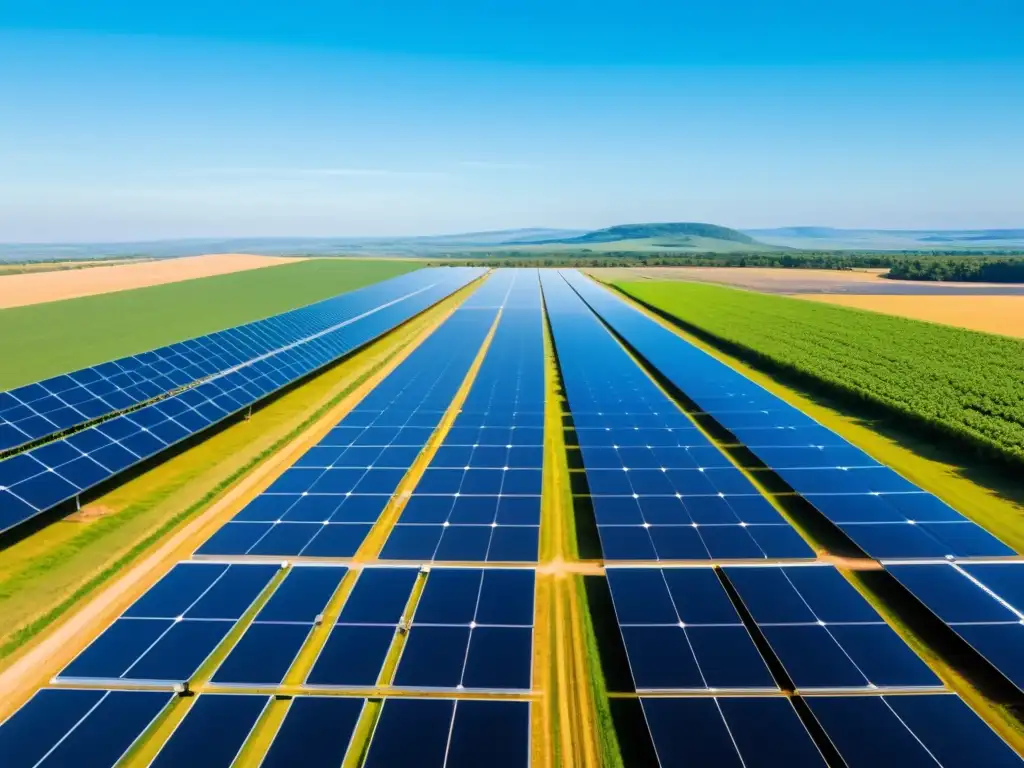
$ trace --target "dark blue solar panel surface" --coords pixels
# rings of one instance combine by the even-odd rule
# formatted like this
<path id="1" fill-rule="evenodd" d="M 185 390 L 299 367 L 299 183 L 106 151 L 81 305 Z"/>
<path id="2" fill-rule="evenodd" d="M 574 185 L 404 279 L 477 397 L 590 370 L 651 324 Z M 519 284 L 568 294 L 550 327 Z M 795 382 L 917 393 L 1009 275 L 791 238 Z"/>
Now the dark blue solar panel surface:
<path id="1" fill-rule="evenodd" d="M 292 768 L 300 765 L 304 768 L 338 768 L 342 765 L 353 732 L 364 705 L 364 700 L 351 698 L 298 696 L 293 699 L 283 722 L 261 764 L 261 768 Z"/>
<path id="2" fill-rule="evenodd" d="M 534 571 L 522 569 L 434 569 L 430 573 L 419 601 L 394 680 L 396 687 L 506 690 L 526 690 L 531 688 Z"/>
<path id="3" fill-rule="evenodd" d="M 178 768 L 183 765 L 199 768 L 228 768 L 232 764 L 269 701 L 269 697 L 256 695 L 210 695 L 199 696 L 151 764 L 152 768 Z"/>
<path id="4" fill-rule="evenodd" d="M 314 622 L 323 612 L 348 570 L 344 567 L 298 565 L 293 567 L 258 614 L 213 676 L 212 682 L 216 684 L 243 685 L 277 685 L 282 683 L 288 671 L 313 628 Z"/>
<path id="5" fill-rule="evenodd" d="M 1024 637 L 1024 563 L 978 563 L 966 565 L 942 564 L 887 565 L 886 569 L 941 619 L 1019 688 L 1024 689 L 1024 656 L 1021 652 Z"/>
<path id="6" fill-rule="evenodd" d="M 369 342 L 442 299 L 481 274 L 480 270 L 462 268 L 454 270 L 421 270 L 394 280 L 362 290 L 377 291 L 373 303 L 346 319 L 269 351 L 206 377 L 196 385 L 125 415 L 120 415 L 65 438 L 0 461 L 0 531 L 5 530 L 76 495 L 260 400 L 265 396 Z"/>
<path id="7" fill-rule="evenodd" d="M 452 700 L 436 699 L 389 699 L 384 703 L 368 749 L 365 768 L 387 768 L 398 765 L 413 765 L 424 768 L 477 768 L 481 766 L 496 768 L 524 768 L 529 765 L 530 746 L 529 729 L 530 703 L 520 701 Z"/>
<path id="8" fill-rule="evenodd" d="M 798 690 L 942 687 L 941 681 L 883 620 L 845 578 L 831 566 L 750 567 L 732 566 L 723 570 Z"/>
<path id="9" fill-rule="evenodd" d="M 788 699 L 781 697 L 731 697 L 725 698 L 696 697 L 692 698 L 642 698 L 643 708 L 661 766 L 714 766 L 722 768 L 774 768 L 785 765 L 801 768 L 824 768 L 826 763 Z"/>
<path id="10" fill-rule="evenodd" d="M 431 437 L 465 377 L 497 313 L 495 308 L 457 311 L 334 427 L 331 432 L 198 550 L 201 555 L 248 555 L 329 557 L 352 557 L 395 493 L 405 475 Z"/>
<path id="11" fill-rule="evenodd" d="M 956 695 L 901 695 L 897 696 L 807 697 L 806 702 L 849 768 L 904 768 L 908 766 L 941 766 L 945 768 L 1007 768 L 1021 765 L 1021 758 Z"/>
<path id="12" fill-rule="evenodd" d="M 564 278 L 609 325 L 706 413 L 733 433 L 754 455 L 844 531 L 868 555 L 879 558 L 920 557 L 978 557 L 1016 554 L 1009 547 L 929 494 L 877 462 L 812 419 L 709 354 L 686 341 L 575 270 L 563 270 Z M 558 343 L 556 316 L 552 312 L 552 325 Z M 553 276 L 544 282 L 546 291 L 557 279 Z"/>
<path id="13" fill-rule="evenodd" d="M 358 687 L 375 685 L 402 617 L 410 626 L 393 684 L 401 688 L 524 690 L 531 687 L 534 571 L 522 569 L 490 569 L 434 568 L 429 573 L 414 617 L 404 616 L 419 572 L 416 568 L 364 568 L 346 602 L 326 644 L 307 679 L 309 685 Z"/>
<path id="14" fill-rule="evenodd" d="M 119 760 L 171 700 L 171 694 L 159 692 L 58 689 L 44 689 L 0 725 L 0 764 L 7 768 L 78 766 L 85 768 L 109 768 Z"/>
<path id="15" fill-rule="evenodd" d="M 776 684 L 714 570 L 710 568 L 608 568 L 607 577 L 636 689 L 640 691 L 670 690 L 777 689 Z"/>
<path id="16" fill-rule="evenodd" d="M 544 271 L 541 279 L 549 318 L 604 553 L 605 560 L 676 560 L 812 558 L 814 552 L 734 465 L 699 430 L 628 355 L 558 272 Z"/>
<path id="17" fill-rule="evenodd" d="M 101 635 L 81 652 L 58 676 L 62 680 L 87 679 L 113 679 L 181 682 L 190 678 L 264 589 L 277 570 L 275 565 L 233 565 L 181 563 L 135 603 Z"/>
<path id="18" fill-rule="evenodd" d="M 538 552 L 544 433 L 544 370 L 542 309 L 537 270 L 499 270 L 458 311 L 471 317 L 487 311 L 481 307 L 502 307 L 499 322 L 482 364 L 455 421 L 408 502 L 381 555 L 382 559 L 428 561 L 491 562 L 535 562 Z"/>

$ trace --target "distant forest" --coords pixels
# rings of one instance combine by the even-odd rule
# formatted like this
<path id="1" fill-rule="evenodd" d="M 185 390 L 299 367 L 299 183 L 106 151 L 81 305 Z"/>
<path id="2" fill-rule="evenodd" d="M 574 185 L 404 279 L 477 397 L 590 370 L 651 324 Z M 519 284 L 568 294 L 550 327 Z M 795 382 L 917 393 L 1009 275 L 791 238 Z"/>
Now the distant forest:
<path id="1" fill-rule="evenodd" d="M 599 256 L 565 251 L 546 253 L 520 251 L 488 254 L 470 253 L 458 258 L 446 259 L 433 263 L 455 263 L 474 266 L 557 267 L 643 267 L 647 266 L 754 267 L 849 270 L 870 268 L 890 270 L 885 277 L 905 280 L 1024 283 L 1024 253 L 996 258 L 983 255 L 902 252 L 898 253 L 816 251 L 704 253 L 689 254 L 627 251 L 603 253 Z"/>

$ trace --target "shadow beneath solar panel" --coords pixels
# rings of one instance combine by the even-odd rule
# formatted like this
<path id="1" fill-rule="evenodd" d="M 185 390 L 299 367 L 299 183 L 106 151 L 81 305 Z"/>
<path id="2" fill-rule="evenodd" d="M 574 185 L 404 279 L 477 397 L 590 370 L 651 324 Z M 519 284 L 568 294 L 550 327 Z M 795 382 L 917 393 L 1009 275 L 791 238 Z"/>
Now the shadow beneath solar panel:
<path id="1" fill-rule="evenodd" d="M 929 648 L 987 698 L 999 704 L 1008 706 L 1020 720 L 1024 723 L 1024 694 L 1011 682 L 887 571 L 856 571 L 852 576 L 864 587 L 901 623 L 917 637 L 926 638 Z"/>
<path id="2" fill-rule="evenodd" d="M 1024 505 L 1024 485 L 1021 481 L 1021 462 L 1016 462 L 986 446 L 972 442 L 965 436 L 953 435 L 925 419 L 896 413 L 882 405 L 870 402 L 857 395 L 790 368 L 684 321 L 630 295 L 628 299 L 643 306 L 650 312 L 704 343 L 771 377 L 780 384 L 794 390 L 816 404 L 854 419 L 857 424 L 881 435 L 901 447 L 923 458 L 953 467 L 956 475 L 988 490 L 1004 500 Z"/>
<path id="3" fill-rule="evenodd" d="M 583 576 L 583 581 L 588 609 L 597 643 L 600 667 L 604 676 L 606 689 L 611 693 L 635 693 L 635 687 L 619 625 L 615 612 L 609 586 L 606 578 L 602 576 Z M 624 764 L 628 766 L 650 766 L 655 767 L 659 765 L 641 704 L 639 698 L 610 698 L 610 710 Z"/>

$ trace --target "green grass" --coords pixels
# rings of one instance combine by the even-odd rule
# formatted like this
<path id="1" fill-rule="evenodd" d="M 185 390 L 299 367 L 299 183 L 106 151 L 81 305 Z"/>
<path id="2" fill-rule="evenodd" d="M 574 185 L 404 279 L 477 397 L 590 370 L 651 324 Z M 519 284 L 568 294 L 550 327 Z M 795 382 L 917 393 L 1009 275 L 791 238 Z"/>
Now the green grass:
<path id="1" fill-rule="evenodd" d="M 709 285 L 646 281 L 622 283 L 618 286 L 631 295 L 763 363 L 808 380 L 852 400 L 867 403 L 966 448 L 1015 463 L 1024 463 L 1024 341 L 876 313 Z"/>
<path id="2" fill-rule="evenodd" d="M 326 259 L 314 259 L 290 264 L 145 288 L 0 310 L 0 389 L 8 389 L 62 373 L 276 314 L 419 268 L 417 262 Z"/>

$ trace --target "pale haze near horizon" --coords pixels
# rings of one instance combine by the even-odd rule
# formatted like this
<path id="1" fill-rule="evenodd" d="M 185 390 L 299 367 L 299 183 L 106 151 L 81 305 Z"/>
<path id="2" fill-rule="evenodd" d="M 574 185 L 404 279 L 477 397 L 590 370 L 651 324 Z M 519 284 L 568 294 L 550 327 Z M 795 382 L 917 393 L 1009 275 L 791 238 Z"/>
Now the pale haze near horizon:
<path id="1" fill-rule="evenodd" d="M 743 229 L 799 225 L 897 229 L 1024 228 L 1024 52 L 1004 26 L 1024 21 L 1020 7 L 995 0 L 968 7 L 941 0 L 927 28 L 919 28 L 911 4 L 870 1 L 860 7 L 888 30 L 807 13 L 804 2 L 786 0 L 772 18 L 742 19 L 750 0 L 703 22 L 727 23 L 715 45 L 681 36 L 640 44 L 658 25 L 622 14 L 634 5 L 606 0 L 583 16 L 545 12 L 544 4 L 524 3 L 521 14 L 500 28 L 467 10 L 462 35 L 395 13 L 354 20 L 313 35 L 318 20 L 301 15 L 306 3 L 291 4 L 292 18 L 202 26 L 201 5 L 186 1 L 165 14 L 71 12 L 72 3 L 51 2 L 48 16 L 23 7 L 0 20 L 0 96 L 6 106 L 0 125 L 0 242 L 122 241 L 200 237 L 401 236 L 533 227 L 589 229 L 629 222 L 704 221 Z M 639 5 L 675 14 L 678 5 L 647 1 Z"/>

